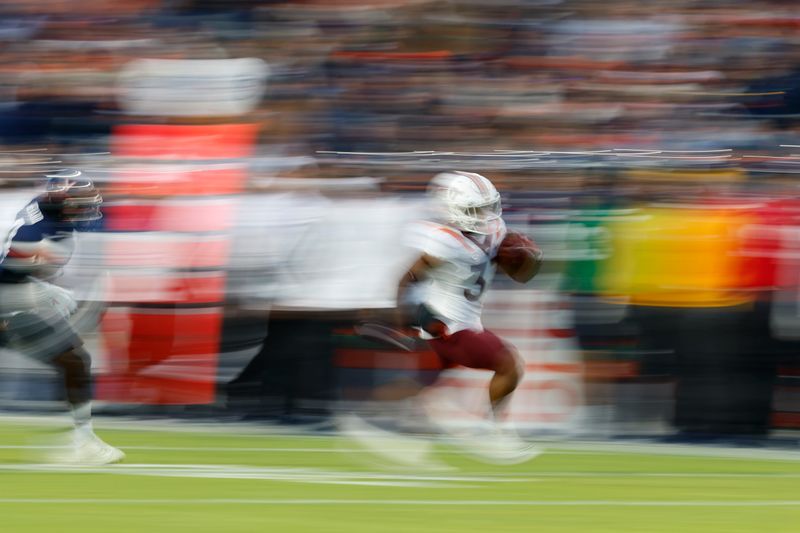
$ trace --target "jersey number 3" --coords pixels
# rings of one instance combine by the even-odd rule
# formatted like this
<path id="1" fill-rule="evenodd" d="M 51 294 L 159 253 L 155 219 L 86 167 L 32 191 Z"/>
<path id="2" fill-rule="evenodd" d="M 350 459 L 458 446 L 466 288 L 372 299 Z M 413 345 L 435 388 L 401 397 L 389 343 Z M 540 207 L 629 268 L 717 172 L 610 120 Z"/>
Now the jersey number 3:
<path id="1" fill-rule="evenodd" d="M 477 264 L 471 266 L 472 275 L 467 282 L 467 288 L 464 289 L 464 296 L 469 301 L 478 301 L 487 288 L 487 282 L 486 278 L 489 261 Z"/>

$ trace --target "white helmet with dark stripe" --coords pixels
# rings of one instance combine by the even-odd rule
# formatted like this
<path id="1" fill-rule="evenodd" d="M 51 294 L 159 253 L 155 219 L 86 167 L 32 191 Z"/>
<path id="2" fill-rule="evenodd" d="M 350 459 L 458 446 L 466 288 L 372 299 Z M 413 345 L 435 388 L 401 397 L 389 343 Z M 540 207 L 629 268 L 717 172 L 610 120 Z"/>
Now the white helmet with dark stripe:
<path id="1" fill-rule="evenodd" d="M 481 175 L 475 173 L 458 171 L 451 171 L 438 174 L 432 179 L 428 187 L 428 191 L 434 201 L 436 209 L 445 222 L 465 232 L 481 234 L 488 234 L 494 232 L 495 222 L 501 217 L 501 199 L 498 192 L 490 180 Z"/>

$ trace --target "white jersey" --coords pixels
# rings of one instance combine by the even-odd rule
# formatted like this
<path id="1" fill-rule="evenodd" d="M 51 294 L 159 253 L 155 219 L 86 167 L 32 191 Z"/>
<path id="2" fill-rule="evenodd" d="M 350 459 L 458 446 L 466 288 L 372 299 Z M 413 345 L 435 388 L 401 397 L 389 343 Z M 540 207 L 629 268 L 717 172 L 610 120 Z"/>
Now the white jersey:
<path id="1" fill-rule="evenodd" d="M 428 278 L 421 287 L 420 299 L 438 318 L 442 319 L 451 333 L 466 329 L 482 331 L 481 314 L 486 291 L 494 276 L 496 268 L 493 259 L 507 231 L 503 219 L 497 219 L 493 233 L 487 235 L 465 234 L 454 228 L 441 224 L 429 222 L 417 223 L 412 227 L 407 244 L 419 251 L 440 260 L 442 264 L 432 269 Z"/>

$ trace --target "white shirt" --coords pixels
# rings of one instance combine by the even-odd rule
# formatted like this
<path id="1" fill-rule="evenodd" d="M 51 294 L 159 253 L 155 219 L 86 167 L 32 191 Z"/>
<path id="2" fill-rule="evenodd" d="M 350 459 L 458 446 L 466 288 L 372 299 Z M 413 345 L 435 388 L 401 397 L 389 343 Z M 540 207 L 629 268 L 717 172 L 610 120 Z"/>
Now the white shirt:
<path id="1" fill-rule="evenodd" d="M 445 323 L 450 333 L 466 329 L 482 331 L 481 314 L 486 292 L 494 276 L 496 268 L 493 259 L 507 231 L 504 221 L 499 219 L 493 232 L 489 235 L 465 234 L 455 228 L 432 222 L 420 222 L 413 225 L 408 235 L 407 244 L 420 252 L 437 259 L 443 263 L 430 270 L 429 277 L 421 284 L 419 300 Z"/>

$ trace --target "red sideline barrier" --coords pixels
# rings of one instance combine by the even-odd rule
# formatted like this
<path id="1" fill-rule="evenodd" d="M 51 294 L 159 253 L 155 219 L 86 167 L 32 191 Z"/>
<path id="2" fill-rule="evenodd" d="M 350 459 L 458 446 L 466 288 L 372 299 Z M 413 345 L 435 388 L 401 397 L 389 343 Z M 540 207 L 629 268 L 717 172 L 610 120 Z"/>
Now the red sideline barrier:
<path id="1" fill-rule="evenodd" d="M 225 280 L 225 273 L 220 271 L 209 272 L 187 273 L 164 271 L 156 271 L 152 273 L 143 273 L 136 271 L 114 271 L 110 276 L 109 301 L 116 303 L 126 302 L 135 303 L 167 303 L 194 304 L 215 303 L 224 300 Z"/>
<path id="2" fill-rule="evenodd" d="M 107 218 L 106 227 L 107 231 L 151 231 L 174 232 L 201 232 L 224 231 L 230 227 L 235 214 L 233 201 L 228 199 L 178 200 L 170 200 L 156 201 L 135 201 L 114 203 L 110 202 L 105 211 Z"/>
<path id="3" fill-rule="evenodd" d="M 179 125 L 145 124 L 121 125 L 114 128 L 111 149 L 115 156 L 122 157 L 175 160 L 245 158 L 252 155 L 256 137 L 259 128 L 258 124 Z"/>
<path id="4" fill-rule="evenodd" d="M 214 401 L 218 345 L 222 319 L 221 308 L 187 309 L 117 309 L 108 310 L 101 325 L 109 352 L 110 371 L 98 377 L 96 391 L 97 397 L 107 401 L 130 403 L 186 404 L 202 404 Z"/>
<path id="5" fill-rule="evenodd" d="M 135 196 L 139 197 L 187 195 L 192 196 L 236 194 L 243 191 L 248 176 L 245 168 L 212 168 L 184 169 L 180 167 L 168 169 L 157 168 L 120 172 L 116 173 L 111 183 L 103 189 L 106 196 Z"/>
<path id="6" fill-rule="evenodd" d="M 149 233 L 134 233 L 116 236 L 105 245 L 105 265 L 114 268 L 122 267 L 133 268 L 201 268 L 224 267 L 227 260 L 230 244 L 227 237 L 219 235 L 204 236 L 172 234 L 157 234 Z"/>
<path id="7" fill-rule="evenodd" d="M 114 129 L 111 150 L 117 158 L 148 159 L 140 168 L 132 167 L 119 171 L 104 192 L 108 198 L 121 197 L 128 200 L 108 201 L 106 211 L 106 228 L 110 237 L 106 252 L 106 265 L 111 267 L 110 301 L 114 303 L 127 302 L 134 306 L 147 303 L 193 305 L 218 304 L 224 300 L 225 272 L 229 246 L 225 233 L 233 224 L 234 201 L 223 196 L 239 193 L 245 188 L 247 174 L 240 162 L 221 162 L 220 159 L 242 159 L 252 155 L 258 129 L 256 124 L 178 125 L 120 125 Z M 106 313 L 102 325 L 105 343 L 108 347 L 108 371 L 98 377 L 96 392 L 98 398 L 106 401 L 151 404 L 206 404 L 214 401 L 217 362 L 222 318 L 220 308 L 147 309 L 134 307 L 130 309 L 113 308 Z M 181 272 L 180 269 L 211 269 L 199 272 Z M 207 162 L 207 166 L 197 165 L 197 160 Z M 133 232 L 116 235 L 112 232 Z"/>

